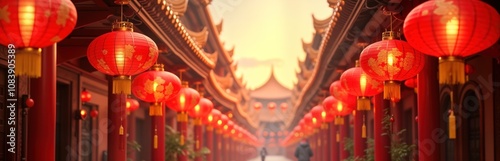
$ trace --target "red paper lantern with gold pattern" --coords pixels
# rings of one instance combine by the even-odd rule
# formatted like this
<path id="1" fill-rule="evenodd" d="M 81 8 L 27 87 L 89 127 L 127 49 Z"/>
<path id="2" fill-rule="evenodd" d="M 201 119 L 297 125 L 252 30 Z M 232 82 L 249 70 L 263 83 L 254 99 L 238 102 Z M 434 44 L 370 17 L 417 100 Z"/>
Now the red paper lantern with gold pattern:
<path id="1" fill-rule="evenodd" d="M 3 30 L 0 33 L 0 44 L 8 47 L 7 53 L 10 55 L 15 55 L 16 64 L 15 75 L 25 75 L 31 78 L 37 78 L 41 76 L 41 48 L 47 47 L 64 39 L 73 31 L 77 21 L 77 12 L 73 3 L 69 0 L 2 0 L 0 3 L 0 28 Z M 59 53 L 62 54 L 70 54 L 68 53 Z"/>
<path id="2" fill-rule="evenodd" d="M 161 103 L 175 98 L 181 90 L 180 79 L 175 75 L 169 72 L 164 71 L 162 64 L 156 64 L 151 70 L 143 73 L 135 77 L 132 83 L 133 93 L 137 98 L 146 102 L 152 103 L 150 107 L 150 116 L 161 116 L 163 111 Z"/>
<path id="3" fill-rule="evenodd" d="M 416 7 L 408 14 L 403 27 L 405 36 L 409 44 L 419 51 L 432 56 L 440 57 L 439 70 L 439 80 L 440 84 L 461 84 L 465 83 L 464 66 L 464 58 L 486 49 L 498 41 L 500 34 L 500 17 L 496 9 L 484 2 L 477 0 L 431 0 L 423 3 Z"/>
<path id="4" fill-rule="evenodd" d="M 397 40 L 399 37 L 395 32 L 389 31 L 383 33 L 383 40 L 374 43 L 366 47 L 360 54 L 360 65 L 364 72 L 373 78 L 379 80 L 384 81 L 384 98 L 397 103 L 401 98 L 400 89 L 400 82 L 415 76 L 422 70 L 425 62 L 425 55 L 416 50 L 405 41 Z"/>
<path id="5" fill-rule="evenodd" d="M 358 96 L 357 103 L 357 110 L 370 110 L 371 105 L 370 104 L 370 100 L 368 97 L 378 94 L 383 91 L 383 85 L 382 81 L 374 79 L 364 72 L 356 60 L 356 67 L 351 68 L 347 70 L 341 75 L 340 80 L 342 85 L 347 92 L 352 95 Z"/>
<path id="6" fill-rule="evenodd" d="M 331 96 L 335 97 L 337 100 L 343 102 L 345 105 L 350 106 L 355 106 L 356 104 L 356 96 L 349 94 L 344 88 L 339 80 L 335 81 L 331 84 L 329 89 Z"/>
<path id="7" fill-rule="evenodd" d="M 175 97 L 169 101 L 166 102 L 167 106 L 173 110 L 177 112 L 184 113 L 190 110 L 196 106 L 199 102 L 200 100 L 200 96 L 199 92 L 194 89 L 188 87 L 188 83 L 187 82 L 183 82 L 183 87 Z"/>
<path id="8" fill-rule="evenodd" d="M 88 47 L 87 52 L 87 57 L 91 65 L 97 70 L 105 74 L 113 76 L 113 93 L 118 94 L 122 93 L 130 95 L 131 91 L 130 76 L 138 74 L 147 70 L 157 61 L 158 55 L 158 49 L 155 43 L 151 38 L 139 33 L 133 32 L 133 24 L 129 22 L 115 22 L 113 25 L 113 31 L 100 36 L 93 40 Z"/>
<path id="9" fill-rule="evenodd" d="M 324 121 L 322 115 L 322 113 L 324 110 L 322 106 L 323 105 L 318 105 L 314 107 L 313 107 L 310 112 L 314 118 L 316 118 L 319 123 L 322 123 Z"/>
<path id="10" fill-rule="evenodd" d="M 213 107 L 213 102 L 206 98 L 201 98 L 199 102 L 195 107 L 188 111 L 189 116 L 190 116 L 194 118 L 201 118 L 206 116 L 212 111 Z"/>

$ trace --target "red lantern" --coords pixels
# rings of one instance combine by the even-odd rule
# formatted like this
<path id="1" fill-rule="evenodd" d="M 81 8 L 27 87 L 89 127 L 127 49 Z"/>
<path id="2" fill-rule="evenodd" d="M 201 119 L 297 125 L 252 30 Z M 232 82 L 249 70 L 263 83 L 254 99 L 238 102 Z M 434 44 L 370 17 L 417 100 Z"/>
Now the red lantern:
<path id="1" fill-rule="evenodd" d="M 262 108 L 262 104 L 260 102 L 256 102 L 254 105 L 254 109 L 256 110 L 260 110 Z"/>
<path id="2" fill-rule="evenodd" d="M 320 105 L 316 105 L 318 106 L 313 107 L 310 112 L 314 118 L 317 118 L 315 119 L 319 122 L 317 123 L 322 123 L 324 120 L 322 114 L 322 113 L 324 110 L 322 106 Z"/>
<path id="3" fill-rule="evenodd" d="M 90 113 L 90 115 L 92 118 L 96 118 L 98 115 L 98 111 L 96 109 L 92 109 Z"/>
<path id="4" fill-rule="evenodd" d="M 158 55 L 158 49 L 154 41 L 145 35 L 139 33 L 133 32 L 133 24 L 129 22 L 115 22 L 113 25 L 113 31 L 100 36 L 93 40 L 90 44 L 87 50 L 87 57 L 91 65 L 99 71 L 105 74 L 114 76 L 113 81 L 113 94 L 118 94 L 122 93 L 126 94 L 130 94 L 131 92 L 130 76 L 138 74 L 147 70 L 157 61 Z"/>
<path id="5" fill-rule="evenodd" d="M 166 102 L 168 106 L 168 107 L 177 112 L 184 113 L 190 110 L 196 106 L 199 102 L 200 100 L 200 96 L 199 92 L 194 89 L 190 88 L 189 89 L 188 82 L 183 82 L 183 88 L 180 90 L 178 95 L 169 101 Z"/>
<path id="6" fill-rule="evenodd" d="M 276 108 L 276 103 L 272 102 L 270 102 L 269 104 L 268 102 L 267 108 L 272 111 L 273 110 Z"/>
<path id="7" fill-rule="evenodd" d="M 81 100 L 82 102 L 86 102 L 90 101 L 92 96 L 91 95 L 88 91 L 84 88 L 82 92 L 81 93 Z"/>
<path id="8" fill-rule="evenodd" d="M 204 124 L 209 125 L 207 126 L 212 126 L 212 127 L 217 125 L 217 122 L 221 116 L 221 112 L 220 111 L 216 109 L 212 109 L 210 113 L 206 116 L 208 117 L 203 117 L 204 119 L 202 120 Z"/>
<path id="9" fill-rule="evenodd" d="M 33 107 L 34 105 L 34 100 L 32 98 L 28 98 L 25 103 L 27 104 L 25 105 L 29 108 Z"/>
<path id="10" fill-rule="evenodd" d="M 410 88 L 416 88 L 417 86 L 417 78 L 415 77 L 413 78 L 411 78 L 405 81 L 404 85 L 405 83 L 405 87 L 406 86 Z"/>
<path id="11" fill-rule="evenodd" d="M 228 123 L 229 119 L 226 115 L 222 114 L 217 122 L 217 126 L 216 127 L 221 130 L 222 130 L 224 126 Z"/>
<path id="12" fill-rule="evenodd" d="M 425 57 L 422 53 L 412 48 L 407 42 L 394 39 L 398 37 L 391 31 L 388 32 L 384 32 L 383 36 L 383 40 L 372 44 L 366 47 L 360 54 L 360 65 L 367 74 L 374 79 L 384 81 L 384 99 L 388 99 L 394 102 L 398 102 L 401 98 L 400 89 L 400 81 L 406 80 L 415 76 L 423 69 Z"/>
<path id="13" fill-rule="evenodd" d="M 483 2 L 478 0 L 435 0 L 425 2 L 415 8 L 410 12 L 405 20 L 403 28 L 406 39 L 414 48 L 426 54 L 440 58 L 439 69 L 439 80 L 440 84 L 462 84 L 465 82 L 463 58 L 477 53 L 488 48 L 496 42 L 500 36 L 500 17 L 498 13 L 494 8 Z"/>
<path id="14" fill-rule="evenodd" d="M 131 112 L 134 111 L 140 107 L 138 106 L 140 106 L 138 101 L 134 99 L 130 98 L 127 98 L 126 101 L 126 108 L 127 112 Z"/>
<path id="15" fill-rule="evenodd" d="M 282 111 L 283 111 L 287 110 L 288 106 L 287 103 L 284 102 L 280 104 L 280 107 Z"/>
<path id="16" fill-rule="evenodd" d="M 474 67 L 472 65 L 468 64 L 466 64 L 465 67 L 465 74 L 468 75 L 469 75 L 475 72 L 476 71 Z"/>
<path id="17" fill-rule="evenodd" d="M 49 46 L 61 41 L 69 35 L 75 27 L 77 20 L 77 13 L 74 4 L 69 0 L 5 0 L 0 2 L 0 27 L 3 32 L 0 32 L 0 44 L 9 47 L 8 54 L 11 55 L 15 54 L 16 62 L 15 75 L 25 75 L 29 77 L 36 78 L 41 76 L 41 48 Z"/>
<path id="18" fill-rule="evenodd" d="M 78 119 L 82 120 L 86 119 L 87 115 L 87 111 L 84 109 L 80 109 L 78 113 Z"/>
<path id="19" fill-rule="evenodd" d="M 175 75 L 169 72 L 164 71 L 162 64 L 156 64 L 151 70 L 143 73 L 135 77 L 132 83 L 133 93 L 138 99 L 148 102 L 152 103 L 150 107 L 150 116 L 161 116 L 163 111 L 161 103 L 173 99 L 177 96 L 181 89 L 181 85 L 179 78 Z"/>
<path id="20" fill-rule="evenodd" d="M 323 106 L 324 110 L 337 116 L 345 116 L 351 114 L 354 109 L 347 106 L 343 103 L 338 101 L 335 97 L 331 96 L 329 96 L 325 98 L 323 102 Z"/>
<path id="21" fill-rule="evenodd" d="M 334 81 L 330 86 L 330 94 L 339 101 L 343 102 L 344 104 L 348 106 L 352 106 L 356 105 L 356 96 L 354 96 L 350 94 L 345 90 L 340 81 L 336 80 L 338 81 Z"/>
<path id="22" fill-rule="evenodd" d="M 371 105 L 370 104 L 370 99 L 367 97 L 373 96 L 380 93 L 383 89 L 382 82 L 378 80 L 372 78 L 364 72 L 362 68 L 358 66 L 358 63 L 356 63 L 356 67 L 351 68 L 347 70 L 341 75 L 340 79 L 341 83 L 344 88 L 349 94 L 353 95 L 358 96 L 357 103 L 357 110 L 370 110 Z"/>
<path id="23" fill-rule="evenodd" d="M 206 116 L 212 111 L 213 107 L 213 102 L 206 98 L 201 98 L 199 102 L 195 107 L 188 111 L 189 116 L 190 116 L 194 118 L 201 118 Z"/>

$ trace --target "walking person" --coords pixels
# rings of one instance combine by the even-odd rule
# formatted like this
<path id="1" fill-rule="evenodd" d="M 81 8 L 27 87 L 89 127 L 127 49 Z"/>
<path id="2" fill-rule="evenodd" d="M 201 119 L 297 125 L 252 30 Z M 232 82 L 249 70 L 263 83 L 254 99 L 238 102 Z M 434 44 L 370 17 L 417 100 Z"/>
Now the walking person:
<path id="1" fill-rule="evenodd" d="M 267 148 L 263 147 L 260 152 L 261 158 L 262 161 L 265 161 L 265 158 L 267 155 L 268 154 L 266 149 Z"/>
<path id="2" fill-rule="evenodd" d="M 310 161 L 310 159 L 313 155 L 313 153 L 311 149 L 309 144 L 306 139 L 303 139 L 299 144 L 295 151 L 295 156 L 298 160 L 299 161 Z"/>

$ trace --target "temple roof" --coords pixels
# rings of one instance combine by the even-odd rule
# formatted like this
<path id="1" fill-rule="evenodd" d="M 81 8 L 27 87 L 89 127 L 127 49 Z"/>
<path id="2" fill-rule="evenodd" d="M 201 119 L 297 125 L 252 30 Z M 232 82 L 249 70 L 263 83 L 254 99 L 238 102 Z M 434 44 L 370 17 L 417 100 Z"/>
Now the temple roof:
<path id="1" fill-rule="evenodd" d="M 291 97 L 292 91 L 286 87 L 281 84 L 276 78 L 274 74 L 274 67 L 271 67 L 271 73 L 269 79 L 261 86 L 255 89 L 250 92 L 250 96 L 256 98 L 274 99 Z"/>
<path id="2" fill-rule="evenodd" d="M 171 5 L 173 12 L 180 16 L 183 16 L 187 9 L 188 4 L 188 0 L 165 0 L 164 2 L 168 3 L 166 4 L 171 4 Z"/>
<path id="3" fill-rule="evenodd" d="M 321 33 L 322 33 L 326 32 L 326 28 L 327 30 L 330 24 L 331 19 L 333 15 L 333 11 L 332 13 L 332 16 L 330 16 L 327 18 L 322 20 L 318 19 L 314 16 L 314 14 L 312 15 L 314 28 L 315 28 L 316 32 Z"/>

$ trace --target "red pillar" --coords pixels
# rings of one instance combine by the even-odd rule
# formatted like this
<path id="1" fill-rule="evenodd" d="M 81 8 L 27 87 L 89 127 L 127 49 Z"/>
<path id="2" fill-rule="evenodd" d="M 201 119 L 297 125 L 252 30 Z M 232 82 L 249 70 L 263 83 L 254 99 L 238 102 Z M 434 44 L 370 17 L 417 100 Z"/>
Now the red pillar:
<path id="1" fill-rule="evenodd" d="M 223 155 L 222 150 L 222 130 L 218 129 L 216 131 L 215 144 L 216 148 L 214 149 L 216 149 L 216 153 L 214 155 L 214 161 L 222 161 L 222 153 Z"/>
<path id="2" fill-rule="evenodd" d="M 330 160 L 333 161 L 340 161 L 339 159 L 340 157 L 339 148 L 340 134 L 338 128 L 339 127 L 338 125 L 334 125 L 334 123 L 330 123 L 331 125 L 329 129 L 330 130 L 330 134 L 329 136 L 331 141 L 329 142 L 332 143 L 328 145 L 330 145 L 330 148 L 329 153 L 331 153 L 331 157 Z M 339 136 L 339 140 L 337 140 L 337 135 Z"/>
<path id="3" fill-rule="evenodd" d="M 113 94 L 112 91 L 113 84 L 110 78 L 108 81 L 108 117 L 109 121 L 108 128 L 108 160 L 119 161 L 126 161 L 127 146 L 127 142 L 126 136 L 124 132 L 127 131 L 126 124 L 127 124 L 126 107 L 126 94 Z"/>
<path id="4" fill-rule="evenodd" d="M 214 137 L 213 134 L 214 134 L 212 125 L 211 127 L 210 125 L 206 126 L 205 134 L 207 139 L 206 140 L 206 145 L 205 145 L 210 151 L 210 152 L 206 157 L 206 161 L 213 161 L 214 153 L 216 152 L 214 148 L 214 140 L 213 142 Z"/>
<path id="5" fill-rule="evenodd" d="M 132 141 L 136 141 L 136 122 L 135 115 L 132 113 L 128 113 L 127 111 L 127 128 L 128 134 L 127 141 L 131 142 Z M 133 160 L 136 160 L 136 152 L 137 151 L 133 150 L 128 152 L 130 153 L 127 156 L 127 158 L 129 158 Z"/>
<path id="6" fill-rule="evenodd" d="M 362 128 L 364 121 L 365 113 L 367 112 L 363 111 L 356 111 L 354 114 L 354 132 L 353 136 L 354 142 L 354 156 L 357 157 L 364 157 L 365 155 L 365 150 L 367 146 L 366 140 L 367 139 L 362 137 Z"/>
<path id="7" fill-rule="evenodd" d="M 180 137 L 180 144 L 183 145 L 185 144 L 185 141 L 187 137 L 187 126 L 188 116 L 186 112 L 179 112 L 177 115 L 177 122 L 178 124 L 177 129 L 181 136 Z M 181 154 L 177 156 L 178 161 L 188 161 L 187 155 Z"/>
<path id="8" fill-rule="evenodd" d="M 348 158 L 349 156 L 349 152 L 344 149 L 345 145 L 345 138 L 346 140 L 349 136 L 349 116 L 344 116 L 343 119 L 344 119 L 344 123 L 343 125 L 339 125 L 340 137 L 339 147 L 340 155 L 340 160 L 344 160 Z"/>
<path id="9" fill-rule="evenodd" d="M 56 74 L 57 51 L 57 46 L 55 43 L 54 45 L 43 49 L 42 60 L 42 76 L 36 79 L 32 79 L 30 88 L 32 99 L 36 102 L 34 107 L 30 108 L 28 116 L 28 144 L 27 156 L 28 160 L 47 161 L 51 161 L 55 160 L 56 138 L 56 83 L 57 79 Z"/>
<path id="10" fill-rule="evenodd" d="M 165 139 L 165 116 L 163 115 L 161 116 L 151 116 L 151 120 L 152 124 L 151 129 L 152 129 L 151 133 L 153 137 L 151 137 L 152 141 L 152 147 L 151 154 L 152 152 L 151 160 L 154 161 L 164 161 L 165 159 L 165 145 L 164 147 Z M 165 106 L 163 103 L 162 108 L 163 112 L 161 113 L 165 114 Z"/>
<path id="11" fill-rule="evenodd" d="M 330 137 L 329 125 L 326 123 L 324 123 L 323 126 L 324 126 L 322 142 L 323 148 L 322 147 L 323 159 L 325 161 L 331 161 L 329 150 L 329 145 L 333 144 L 332 143 L 330 140 L 329 135 Z"/>
<path id="12" fill-rule="evenodd" d="M 386 161 L 390 160 L 390 155 L 388 147 L 390 146 L 390 139 L 388 135 L 381 135 L 384 133 L 388 133 L 386 132 L 388 131 L 384 130 L 383 119 L 385 115 L 385 110 L 389 110 L 389 108 L 384 102 L 383 98 L 383 94 L 379 94 L 375 96 L 374 97 L 374 112 L 373 110 L 374 116 L 374 156 L 375 161 Z"/>
<path id="13" fill-rule="evenodd" d="M 318 129 L 314 129 L 314 131 L 309 140 L 310 145 L 313 151 L 313 156 L 311 157 L 311 161 L 316 161 L 317 155 L 317 143 L 316 145 L 317 141 L 316 142 L 317 138 L 317 132 L 316 130 Z"/>
<path id="14" fill-rule="evenodd" d="M 419 139 L 418 141 L 419 161 L 440 161 L 440 145 L 438 142 L 440 138 L 446 137 L 446 131 L 442 130 L 439 125 L 440 125 L 439 94 L 439 87 L 437 75 L 438 67 L 438 59 L 430 56 L 426 56 L 426 64 L 423 69 L 418 76 L 418 95 L 417 99 L 418 105 L 418 135 Z"/>
<path id="15" fill-rule="evenodd" d="M 194 121 L 194 136 L 195 144 L 194 149 L 196 152 L 201 150 L 202 145 L 203 141 L 202 132 L 202 123 L 200 118 L 196 118 Z M 202 161 L 202 157 L 200 156 L 199 156 L 195 158 L 195 161 Z"/>
<path id="16" fill-rule="evenodd" d="M 229 143 L 230 145 L 229 137 L 228 135 L 224 133 L 223 135 L 222 148 L 223 148 L 222 152 L 221 156 L 222 154 L 222 161 L 229 161 Z"/>

